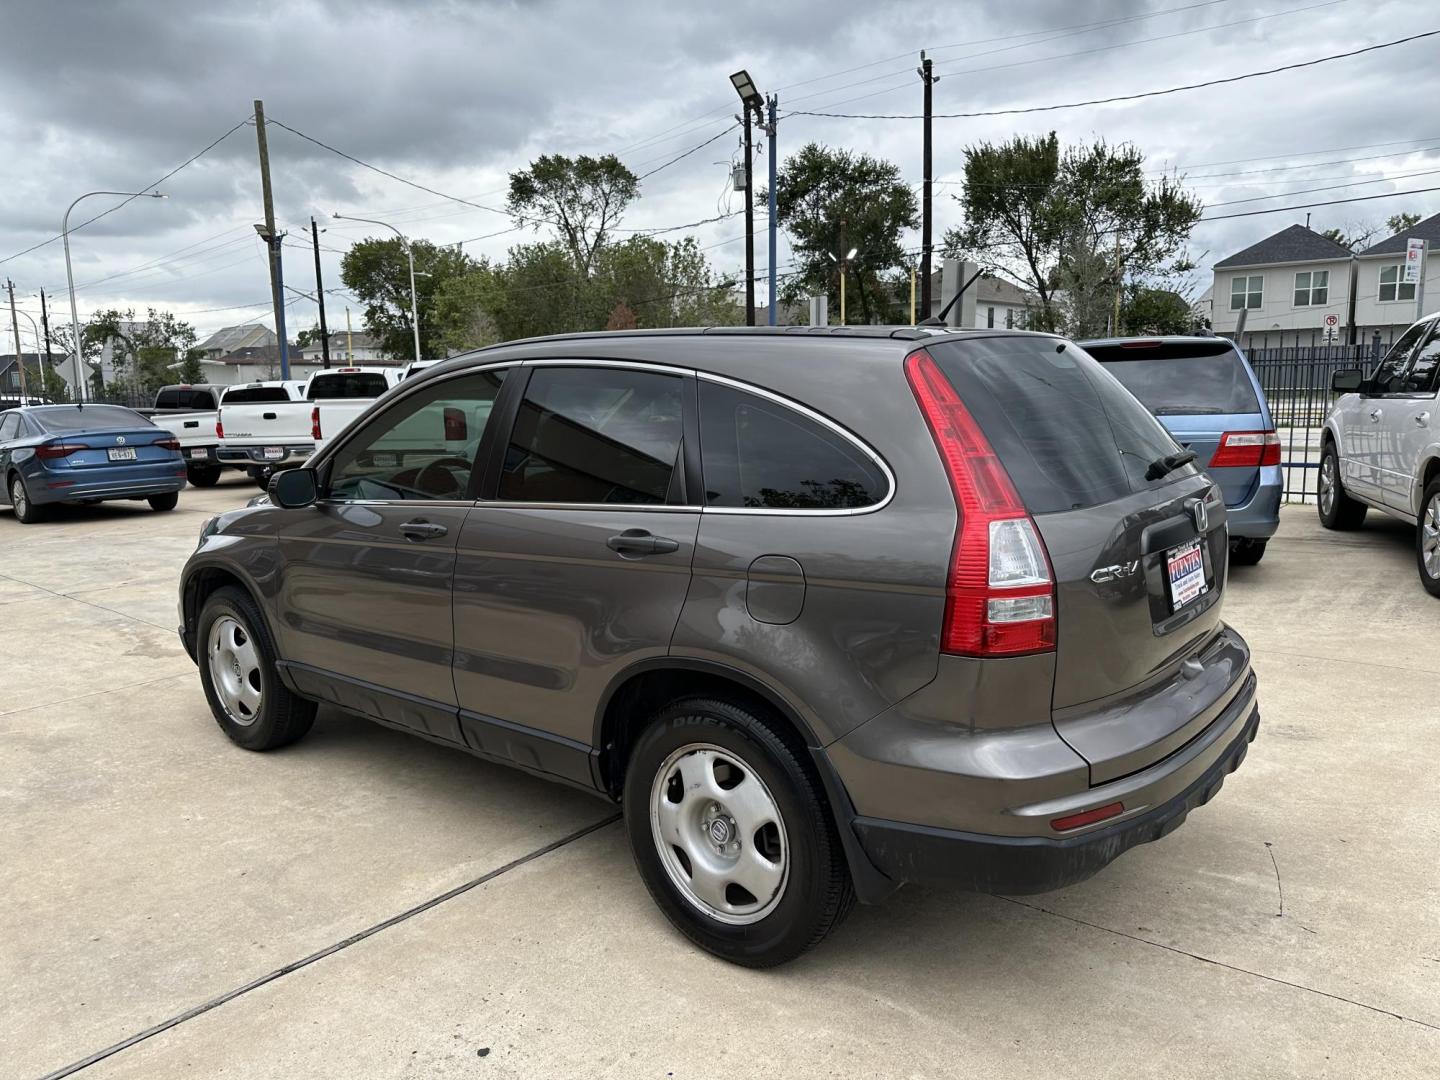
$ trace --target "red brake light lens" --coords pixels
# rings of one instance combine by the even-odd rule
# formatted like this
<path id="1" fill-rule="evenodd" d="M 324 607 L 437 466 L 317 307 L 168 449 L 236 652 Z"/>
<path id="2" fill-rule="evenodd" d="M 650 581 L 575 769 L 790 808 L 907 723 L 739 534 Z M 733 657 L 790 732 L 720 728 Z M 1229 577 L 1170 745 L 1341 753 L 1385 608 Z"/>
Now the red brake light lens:
<path id="1" fill-rule="evenodd" d="M 1273 430 L 1242 432 L 1224 432 L 1208 466 L 1212 468 L 1229 467 L 1255 467 L 1279 465 L 1281 461 L 1280 441 L 1277 433 Z"/>
<path id="2" fill-rule="evenodd" d="M 180 451 L 180 444 L 178 438 L 165 438 L 156 441 L 153 445 L 164 449 L 176 451 Z"/>
<path id="3" fill-rule="evenodd" d="M 947 596 L 941 647 L 947 653 L 971 656 L 1015 655 L 1054 650 L 1056 638 L 1054 582 L 1047 554 L 1036 527 L 993 448 L 947 378 L 930 355 L 921 349 L 907 357 L 905 373 L 942 458 L 955 498 L 959 520 L 947 581 Z"/>
<path id="4" fill-rule="evenodd" d="M 36 448 L 35 453 L 36 457 L 42 460 L 53 460 L 67 457 L 72 454 L 89 448 L 81 444 L 62 443 L 45 444 Z"/>
<path id="5" fill-rule="evenodd" d="M 216 438 L 222 440 L 223 440 L 224 436 L 223 422 L 218 416 L 215 427 Z"/>
<path id="6" fill-rule="evenodd" d="M 319 441 L 322 437 L 319 406 L 312 407 L 312 414 L 311 418 L 312 424 L 312 438 Z"/>

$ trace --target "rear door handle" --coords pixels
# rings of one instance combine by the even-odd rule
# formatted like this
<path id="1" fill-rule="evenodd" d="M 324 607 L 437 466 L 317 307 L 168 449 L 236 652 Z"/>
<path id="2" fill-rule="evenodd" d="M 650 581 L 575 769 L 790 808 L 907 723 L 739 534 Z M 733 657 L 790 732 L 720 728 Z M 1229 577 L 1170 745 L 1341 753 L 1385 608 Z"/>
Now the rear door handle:
<path id="1" fill-rule="evenodd" d="M 1415 422 L 1422 427 L 1428 426 L 1429 412 L 1425 411 L 1415 416 Z"/>
<path id="2" fill-rule="evenodd" d="M 633 556 L 670 553 L 678 550 L 680 544 L 672 539 L 653 535 L 644 529 L 631 529 L 607 539 L 607 547 L 620 554 Z"/>
<path id="3" fill-rule="evenodd" d="M 264 419 L 269 420 L 273 420 L 277 418 L 277 414 L 272 412 L 266 412 L 262 414 Z"/>
<path id="4" fill-rule="evenodd" d="M 418 542 L 446 535 L 448 531 L 447 527 L 441 524 L 428 522 L 422 519 L 417 519 L 403 523 L 399 527 L 399 531 L 409 540 Z"/>
<path id="5" fill-rule="evenodd" d="M 1376 409 L 1369 412 L 1369 416 L 1372 422 L 1378 423 L 1382 416 L 1382 410 Z"/>

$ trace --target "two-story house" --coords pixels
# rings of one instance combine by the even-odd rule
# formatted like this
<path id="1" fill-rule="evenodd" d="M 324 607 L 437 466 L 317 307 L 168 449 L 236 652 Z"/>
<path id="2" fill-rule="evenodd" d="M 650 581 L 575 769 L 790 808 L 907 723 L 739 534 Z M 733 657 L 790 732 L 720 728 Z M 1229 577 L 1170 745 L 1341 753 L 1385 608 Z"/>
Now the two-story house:
<path id="1" fill-rule="evenodd" d="M 1371 341 L 1375 333 L 1379 333 L 1383 344 L 1388 345 L 1422 314 L 1419 310 L 1421 302 L 1429 312 L 1440 308 L 1440 246 L 1440 214 L 1436 214 L 1369 247 L 1356 256 L 1355 322 L 1361 343 Z M 1404 265 L 1408 239 L 1425 239 L 1428 243 L 1424 282 L 1425 296 L 1418 295 L 1417 284 L 1404 282 Z"/>
<path id="2" fill-rule="evenodd" d="M 1349 248 L 1297 223 L 1215 263 L 1212 293 L 1212 330 L 1218 335 L 1234 338 L 1242 311 L 1246 319 L 1239 344 L 1243 349 L 1317 345 L 1324 343 L 1328 317 L 1334 317 L 1337 344 L 1350 341 L 1353 254 Z"/>

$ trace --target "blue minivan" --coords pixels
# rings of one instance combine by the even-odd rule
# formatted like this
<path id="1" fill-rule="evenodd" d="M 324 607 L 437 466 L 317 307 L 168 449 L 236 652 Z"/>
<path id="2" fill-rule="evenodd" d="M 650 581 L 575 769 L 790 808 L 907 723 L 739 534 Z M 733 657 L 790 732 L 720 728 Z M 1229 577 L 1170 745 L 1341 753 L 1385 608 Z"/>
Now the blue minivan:
<path id="1" fill-rule="evenodd" d="M 1255 565 L 1263 557 L 1268 539 L 1277 531 L 1283 486 L 1279 440 L 1263 390 L 1252 368 L 1232 341 L 1216 337 L 1169 336 L 1156 338 L 1117 338 L 1081 342 L 1082 347 L 1124 385 L 1159 419 L 1179 444 L 1195 453 L 1197 462 L 1222 489 L 1230 535 L 1230 559 L 1234 565 Z"/>

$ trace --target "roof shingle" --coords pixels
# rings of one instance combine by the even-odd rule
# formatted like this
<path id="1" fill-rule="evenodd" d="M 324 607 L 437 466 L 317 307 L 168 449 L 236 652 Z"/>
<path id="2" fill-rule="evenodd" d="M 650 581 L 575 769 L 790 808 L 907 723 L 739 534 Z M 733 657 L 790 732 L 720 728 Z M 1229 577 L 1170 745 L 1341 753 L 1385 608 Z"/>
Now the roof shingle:
<path id="1" fill-rule="evenodd" d="M 1419 222 L 1410 228 L 1396 233 L 1361 252 L 1361 256 L 1393 254 L 1403 254 L 1406 250 L 1408 239 L 1413 238 L 1428 240 L 1432 251 L 1440 244 L 1440 213 Z"/>
<path id="2" fill-rule="evenodd" d="M 1348 259 L 1353 254 L 1348 248 L 1302 225 L 1296 224 L 1278 232 L 1216 263 L 1216 270 L 1232 267 L 1301 262 Z"/>

